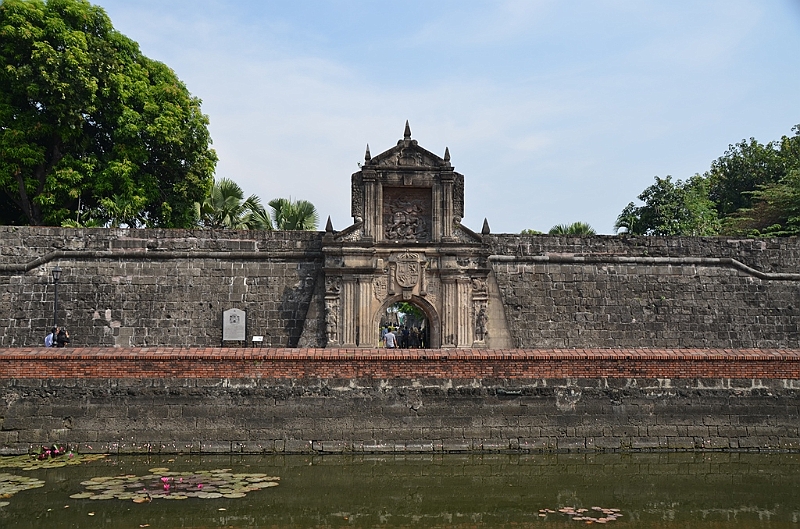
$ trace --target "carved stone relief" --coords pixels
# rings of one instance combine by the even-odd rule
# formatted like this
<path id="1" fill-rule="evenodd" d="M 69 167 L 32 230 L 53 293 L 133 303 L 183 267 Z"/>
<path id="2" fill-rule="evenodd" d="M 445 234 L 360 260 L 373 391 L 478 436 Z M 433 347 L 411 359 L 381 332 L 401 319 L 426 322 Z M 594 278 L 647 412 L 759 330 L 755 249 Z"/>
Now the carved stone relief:
<path id="1" fill-rule="evenodd" d="M 355 218 L 357 217 L 364 218 L 364 189 L 363 178 L 361 177 L 361 173 L 356 173 L 351 180 L 351 216 Z"/>
<path id="2" fill-rule="evenodd" d="M 339 340 L 339 299 L 325 299 L 325 320 L 326 336 L 328 345 L 338 344 Z"/>
<path id="3" fill-rule="evenodd" d="M 483 342 L 485 337 L 488 332 L 488 324 L 487 301 L 477 301 L 474 306 L 475 314 L 475 341 Z"/>
<path id="4" fill-rule="evenodd" d="M 325 281 L 326 289 L 326 293 L 331 294 L 338 294 L 341 290 L 341 277 L 326 277 Z"/>
<path id="5" fill-rule="evenodd" d="M 373 293 L 375 297 L 379 302 L 386 298 L 388 290 L 388 281 L 386 275 L 382 275 L 373 279 Z"/>
<path id="6" fill-rule="evenodd" d="M 427 188 L 384 188 L 384 202 L 383 206 L 384 216 L 384 237 L 388 240 L 429 241 L 431 237 L 431 190 Z"/>

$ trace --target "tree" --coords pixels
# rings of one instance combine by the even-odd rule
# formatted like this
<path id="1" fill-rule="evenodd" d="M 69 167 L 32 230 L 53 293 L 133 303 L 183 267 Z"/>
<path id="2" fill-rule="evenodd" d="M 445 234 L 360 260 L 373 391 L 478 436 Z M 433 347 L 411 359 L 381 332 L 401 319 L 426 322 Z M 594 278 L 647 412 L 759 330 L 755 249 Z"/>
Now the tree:
<path id="1" fill-rule="evenodd" d="M 713 203 L 720 217 L 725 217 L 733 214 L 738 210 L 752 207 L 753 192 L 761 186 L 778 182 L 788 172 L 785 160 L 776 144 L 771 142 L 764 145 L 752 138 L 748 141 L 743 140 L 735 145 L 730 145 L 724 155 L 713 162 L 711 168 L 705 175 L 709 182 L 708 196 Z"/>
<path id="2" fill-rule="evenodd" d="M 673 182 L 670 175 L 665 178 L 655 177 L 655 183 L 646 189 L 637 198 L 645 204 L 638 207 L 632 202 L 627 205 L 617 219 L 614 229 L 635 235 L 712 235 L 718 233 L 718 221 L 714 204 L 708 199 L 708 181 L 698 174 L 685 182 L 678 180 Z"/>
<path id="3" fill-rule="evenodd" d="M 58 224 L 75 216 L 80 202 L 88 211 L 109 213 L 109 200 L 138 206 L 141 210 L 126 216 L 132 224 L 169 227 L 189 227 L 195 222 L 193 204 L 202 201 L 210 189 L 217 157 L 211 148 L 207 117 L 200 110 L 200 100 L 192 96 L 171 69 L 142 55 L 137 44 L 116 31 L 104 11 L 83 0 L 3 0 L 0 4 L 0 196 L 13 207 L 0 209 L 0 223 Z"/>
<path id="4" fill-rule="evenodd" d="M 565 224 L 556 225 L 551 228 L 548 233 L 551 235 L 574 235 L 583 236 L 596 234 L 595 230 L 587 223 L 581 222 L 575 222 L 569 225 Z"/>
<path id="5" fill-rule="evenodd" d="M 269 206 L 273 209 L 273 218 L 276 230 L 316 230 L 319 222 L 318 214 L 314 205 L 310 202 L 303 200 L 292 201 L 291 199 L 277 198 L 269 202 Z"/>
<path id="6" fill-rule="evenodd" d="M 200 224 L 205 227 L 211 228 L 250 229 L 272 229 L 270 218 L 261 204 L 260 200 L 256 195 L 252 195 L 245 200 L 243 191 L 237 183 L 229 179 L 224 178 L 214 182 L 209 194 L 202 203 L 195 203 L 196 215 Z"/>
<path id="7" fill-rule="evenodd" d="M 520 235 L 539 235 L 543 233 L 539 231 L 532 229 L 523 229 L 520 233 Z"/>

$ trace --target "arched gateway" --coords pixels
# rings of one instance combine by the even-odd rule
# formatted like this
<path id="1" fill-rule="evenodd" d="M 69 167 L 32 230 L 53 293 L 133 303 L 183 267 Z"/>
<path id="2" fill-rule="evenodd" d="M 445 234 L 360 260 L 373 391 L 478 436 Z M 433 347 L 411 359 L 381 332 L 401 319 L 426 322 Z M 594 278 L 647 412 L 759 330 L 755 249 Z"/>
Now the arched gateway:
<path id="1" fill-rule="evenodd" d="M 451 166 L 449 150 L 441 158 L 419 146 L 406 122 L 404 138 L 394 147 L 372 158 L 368 146 L 361 170 L 351 176 L 351 208 L 354 224 L 341 231 L 334 231 L 329 220 L 323 242 L 325 288 L 324 297 L 324 336 L 327 347 L 374 347 L 378 342 L 381 313 L 389 306 L 399 301 L 411 302 L 425 313 L 430 326 L 430 347 L 486 347 L 493 336 L 492 346 L 507 346 L 503 341 L 508 335 L 500 303 L 487 261 L 488 253 L 482 243 L 482 236 L 461 225 L 464 208 L 464 178 Z"/>

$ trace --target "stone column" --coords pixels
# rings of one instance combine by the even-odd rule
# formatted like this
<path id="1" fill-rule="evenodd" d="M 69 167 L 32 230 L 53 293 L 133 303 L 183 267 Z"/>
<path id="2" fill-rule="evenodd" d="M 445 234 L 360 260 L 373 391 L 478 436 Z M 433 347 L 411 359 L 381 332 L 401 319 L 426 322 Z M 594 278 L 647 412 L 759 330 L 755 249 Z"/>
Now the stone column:
<path id="1" fill-rule="evenodd" d="M 383 220 L 384 216 L 383 207 L 383 186 L 376 184 L 374 193 L 375 197 L 374 220 L 374 231 L 375 241 L 379 241 L 384 240 L 384 231 Z"/>
<path id="2" fill-rule="evenodd" d="M 457 335 L 457 347 L 471 347 L 473 341 L 472 308 L 472 288 L 469 278 L 459 278 L 457 281 L 457 298 L 456 305 L 458 309 L 457 326 L 458 330 Z"/>
<path id="3" fill-rule="evenodd" d="M 375 331 L 372 329 L 371 314 L 372 284 L 372 276 L 358 277 L 358 321 L 357 340 L 360 347 L 377 347 L 377 339 L 373 341 L 372 338 Z"/>
<path id="4" fill-rule="evenodd" d="M 375 227 L 376 209 L 377 209 L 375 188 L 377 187 L 375 181 L 376 176 L 374 171 L 362 170 L 362 176 L 364 183 L 364 214 L 363 223 L 364 221 L 363 232 L 366 238 L 371 238 L 375 241 L 377 235 Z"/>
<path id="5" fill-rule="evenodd" d="M 438 242 L 441 240 L 443 219 L 442 214 L 442 196 L 441 187 L 438 183 L 434 183 L 431 191 L 432 195 L 432 230 L 431 237 L 433 242 Z"/>
<path id="6" fill-rule="evenodd" d="M 442 225 L 442 240 L 451 240 L 453 237 L 453 219 L 454 215 L 453 194 L 453 184 L 454 176 L 452 172 L 442 172 L 441 175 L 443 200 L 442 205 L 441 219 Z"/>
<path id="7" fill-rule="evenodd" d="M 458 286 L 454 278 L 442 278 L 442 295 L 441 299 L 442 315 L 441 348 L 456 347 L 458 335 L 457 322 L 457 318 Z"/>
<path id="8" fill-rule="evenodd" d="M 358 322 L 357 285 L 354 277 L 346 277 L 343 282 L 342 289 L 342 308 L 341 308 L 343 324 L 343 335 L 341 341 L 343 347 L 357 347 L 356 337 L 357 325 Z"/>

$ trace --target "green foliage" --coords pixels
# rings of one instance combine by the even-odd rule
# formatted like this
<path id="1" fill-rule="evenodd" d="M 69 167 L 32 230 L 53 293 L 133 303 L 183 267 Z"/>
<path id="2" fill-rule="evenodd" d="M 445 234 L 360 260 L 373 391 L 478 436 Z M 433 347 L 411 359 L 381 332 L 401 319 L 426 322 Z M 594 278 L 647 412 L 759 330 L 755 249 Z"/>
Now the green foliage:
<path id="1" fill-rule="evenodd" d="M 112 224 L 188 227 L 195 223 L 193 204 L 202 201 L 212 184 L 217 155 L 210 148 L 207 117 L 200 112 L 200 100 L 191 96 L 185 86 L 167 66 L 142 56 L 137 44 L 116 31 L 104 11 L 84 0 L 4 0 L 0 5 L 0 196 L 13 207 L 0 209 L 1 223 L 59 224 L 75 217 L 78 203 Z"/>
<path id="2" fill-rule="evenodd" d="M 537 230 L 531 229 L 523 229 L 520 233 L 520 235 L 539 235 L 544 233 Z"/>
<path id="3" fill-rule="evenodd" d="M 752 138 L 748 141 L 743 141 L 735 145 L 731 145 L 724 155 L 713 162 L 711 167 L 705 176 L 709 182 L 708 196 L 715 205 L 720 217 L 726 217 L 743 208 L 751 208 L 753 197 L 751 193 L 761 186 L 778 182 L 786 173 L 786 164 L 778 148 L 772 143 L 763 145 Z"/>
<path id="4" fill-rule="evenodd" d="M 573 235 L 580 236 L 595 235 L 596 233 L 594 229 L 587 223 L 581 222 L 575 222 L 571 224 L 562 224 L 553 226 L 548 233 L 551 235 Z"/>
<path id="5" fill-rule="evenodd" d="M 273 218 L 276 230 L 316 230 L 319 222 L 319 217 L 315 207 L 312 203 L 304 200 L 291 201 L 291 199 L 277 198 L 269 202 L 269 206 L 273 209 Z"/>
<path id="6" fill-rule="evenodd" d="M 209 194 L 202 203 L 195 203 L 196 216 L 201 226 L 209 228 L 252 229 L 261 229 L 272 230 L 272 224 L 259 199 L 256 195 L 252 195 L 245 200 L 243 191 L 237 183 L 229 179 L 224 178 L 214 182 Z"/>
<path id="7" fill-rule="evenodd" d="M 731 145 L 724 155 L 713 162 L 710 170 L 702 176 L 696 175 L 685 182 L 672 182 L 671 177 L 659 178 L 638 197 L 645 204 L 639 207 L 630 202 L 618 217 L 615 227 L 628 233 L 644 235 L 706 235 L 725 234 L 767 236 L 800 235 L 800 130 L 799 125 L 792 128 L 795 136 L 784 136 L 780 141 L 761 144 L 754 139 Z"/>
<path id="8" fill-rule="evenodd" d="M 713 204 L 708 198 L 708 183 L 701 175 L 696 175 L 685 182 L 678 180 L 673 182 L 670 175 L 665 178 L 655 177 L 655 183 L 637 197 L 645 204 L 639 207 L 630 202 L 619 216 L 615 224 L 615 229 L 634 235 L 685 235 L 696 236 L 717 234 L 718 228 L 717 214 Z"/>

